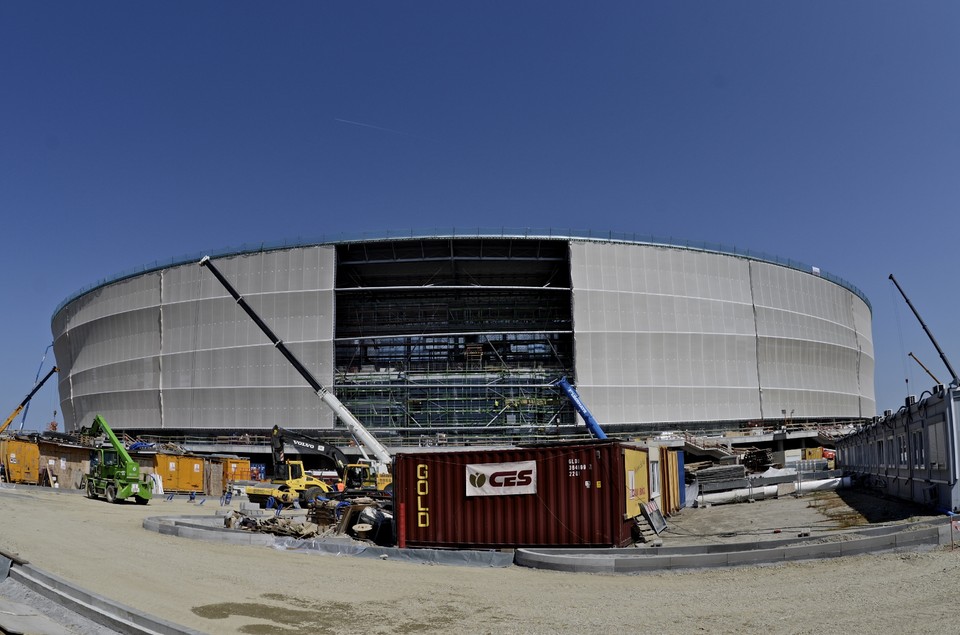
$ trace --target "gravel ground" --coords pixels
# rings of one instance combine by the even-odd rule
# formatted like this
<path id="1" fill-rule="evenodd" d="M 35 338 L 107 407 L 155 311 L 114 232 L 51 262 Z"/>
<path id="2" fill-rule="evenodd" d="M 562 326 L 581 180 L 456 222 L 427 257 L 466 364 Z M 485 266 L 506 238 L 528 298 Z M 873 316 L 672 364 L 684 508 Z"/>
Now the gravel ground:
<path id="1" fill-rule="evenodd" d="M 228 633 L 555 633 L 639 630 L 665 633 L 821 633 L 825 631 L 921 633 L 956 631 L 955 599 L 960 591 L 960 549 L 940 548 L 753 567 L 669 572 L 627 576 L 564 573 L 512 567 L 504 569 L 467 568 L 310 554 L 169 537 L 142 529 L 144 516 L 214 514 L 219 502 L 209 499 L 203 507 L 184 498 L 152 501 L 149 506 L 113 505 L 54 490 L 0 488 L 0 548 L 88 589 L 149 613 L 211 634 Z M 665 546 L 685 540 L 730 540 L 792 528 L 847 524 L 825 513 L 829 497 L 810 497 L 686 510 L 668 521 Z M 905 522 L 915 516 L 898 510 L 884 522 Z M 830 501 L 835 510 L 844 502 Z"/>
<path id="2" fill-rule="evenodd" d="M 57 624 L 78 635 L 104 635 L 116 632 L 62 607 L 53 601 L 33 591 L 22 584 L 8 577 L 0 583 L 0 597 L 32 609 L 34 612 L 42 614 Z"/>

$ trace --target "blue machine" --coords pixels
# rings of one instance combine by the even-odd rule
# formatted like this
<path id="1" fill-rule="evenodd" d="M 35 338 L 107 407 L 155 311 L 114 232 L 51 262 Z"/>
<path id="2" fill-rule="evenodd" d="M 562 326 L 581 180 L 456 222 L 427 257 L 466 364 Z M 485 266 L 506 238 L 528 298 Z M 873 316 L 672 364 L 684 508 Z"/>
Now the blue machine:
<path id="1" fill-rule="evenodd" d="M 583 402 L 579 395 L 565 377 L 561 377 L 556 383 L 566 394 L 573 404 L 575 408 L 584 420 L 587 427 L 596 439 L 608 439 L 597 421 Z"/>

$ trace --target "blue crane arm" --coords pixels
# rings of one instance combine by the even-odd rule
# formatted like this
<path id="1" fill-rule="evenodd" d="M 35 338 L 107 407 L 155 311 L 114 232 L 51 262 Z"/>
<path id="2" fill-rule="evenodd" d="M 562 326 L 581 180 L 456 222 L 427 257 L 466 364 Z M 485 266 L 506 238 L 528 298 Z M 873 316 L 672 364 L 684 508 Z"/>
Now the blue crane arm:
<path id="1" fill-rule="evenodd" d="M 556 383 L 566 394 L 573 404 L 575 408 L 584 420 L 587 427 L 594 436 L 598 439 L 607 439 L 607 435 L 603 431 L 598 422 L 583 402 L 579 395 L 565 377 L 561 377 Z"/>

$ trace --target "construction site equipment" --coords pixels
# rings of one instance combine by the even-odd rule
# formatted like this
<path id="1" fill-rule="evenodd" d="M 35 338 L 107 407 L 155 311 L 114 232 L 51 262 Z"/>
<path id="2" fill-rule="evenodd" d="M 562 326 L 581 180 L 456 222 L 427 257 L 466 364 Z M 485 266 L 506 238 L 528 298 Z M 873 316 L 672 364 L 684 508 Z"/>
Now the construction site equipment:
<path id="1" fill-rule="evenodd" d="M 40 380 L 21 402 L 0 427 L 0 434 L 2 434 L 9 426 L 16 417 L 27 405 L 36 393 L 52 375 L 59 371 L 58 367 L 53 367 L 42 380 Z"/>
<path id="2" fill-rule="evenodd" d="M 893 274 L 889 274 L 889 278 L 894 284 L 919 322 L 921 326 L 935 348 L 951 376 L 953 386 L 960 386 L 960 379 L 941 348 L 914 306 L 898 283 Z"/>
<path id="3" fill-rule="evenodd" d="M 308 506 L 332 492 L 332 488 L 323 481 L 306 473 L 302 461 L 285 461 L 279 465 L 275 466 L 273 476 L 269 483 L 261 485 L 249 485 L 245 487 L 245 492 L 250 502 L 266 507 L 272 506 L 270 502 L 277 506 L 286 505 L 291 505 L 296 502 L 303 506 Z"/>
<path id="4" fill-rule="evenodd" d="M 284 447 L 287 436 L 291 437 L 291 443 L 299 450 L 305 453 L 323 456 L 331 463 L 342 480 L 348 463 L 345 455 L 337 448 L 301 433 L 295 433 L 274 425 L 271 436 L 271 480 L 269 484 L 246 486 L 245 493 L 250 501 L 266 508 L 272 499 L 275 504 L 288 505 L 298 501 L 303 506 L 312 505 L 318 499 L 334 491 L 331 485 L 305 472 L 303 461 L 286 459 Z"/>
<path id="5" fill-rule="evenodd" d="M 321 385 L 311 373 L 275 334 L 249 305 L 212 262 L 209 256 L 204 256 L 198 264 L 203 267 L 207 267 L 226 290 L 305 380 L 322 400 L 347 427 L 376 477 L 377 489 L 386 489 L 392 481 L 389 472 L 389 467 L 392 462 L 392 458 L 389 452 L 357 419 L 334 394 Z M 376 458 L 372 460 L 365 450 L 371 451 Z"/>
<path id="6" fill-rule="evenodd" d="M 147 504 L 151 500 L 154 481 L 150 476 L 141 473 L 139 464 L 132 459 L 124 446 L 101 415 L 97 415 L 90 427 L 82 428 L 80 432 L 81 437 L 99 438 L 105 436 L 111 447 L 97 447 L 91 453 L 90 471 L 82 479 L 80 488 L 85 490 L 88 498 L 96 498 L 103 496 L 108 502 L 115 503 L 134 497 L 137 504 Z"/>
<path id="7" fill-rule="evenodd" d="M 271 436 L 271 453 L 273 466 L 281 466 L 285 461 L 285 444 L 288 443 L 295 448 L 298 453 L 323 457 L 329 468 L 336 472 L 338 482 L 335 487 L 339 491 L 348 490 L 383 489 L 384 485 L 378 485 L 378 474 L 370 463 L 350 463 L 346 455 L 336 446 L 301 432 L 274 426 Z"/>
<path id="8" fill-rule="evenodd" d="M 600 425 L 586 406 L 577 392 L 565 377 L 561 377 L 556 383 L 564 392 L 573 404 L 575 408 L 584 420 L 587 427 L 594 437 L 601 440 L 608 438 L 602 429 Z"/>
<path id="9" fill-rule="evenodd" d="M 275 425 L 271 434 L 271 454 L 274 470 L 285 462 L 285 443 L 289 442 L 300 454 L 307 454 L 322 457 L 331 469 L 335 470 L 341 480 L 345 477 L 349 463 L 345 454 L 337 447 L 298 431 L 288 430 Z"/>

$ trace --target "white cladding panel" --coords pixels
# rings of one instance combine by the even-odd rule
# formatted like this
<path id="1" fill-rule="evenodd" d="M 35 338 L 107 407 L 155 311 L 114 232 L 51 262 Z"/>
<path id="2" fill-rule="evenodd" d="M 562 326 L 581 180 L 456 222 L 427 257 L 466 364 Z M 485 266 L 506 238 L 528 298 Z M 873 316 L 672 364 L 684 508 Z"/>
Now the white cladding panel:
<path id="1" fill-rule="evenodd" d="M 875 408 L 873 389 L 873 358 L 869 308 L 859 297 L 842 287 L 810 273 L 730 255 L 660 246 L 571 241 L 576 387 L 595 416 L 604 425 L 710 421 L 736 421 L 782 418 L 784 409 L 795 417 L 871 417 Z"/>
<path id="2" fill-rule="evenodd" d="M 54 320 L 56 357 L 61 368 L 60 395 L 68 428 L 86 425 L 99 413 L 119 426 L 153 429 L 227 428 L 268 430 L 276 423 L 288 428 L 330 428 L 335 423 L 331 412 L 298 373 L 224 289 L 209 270 L 189 263 L 107 285 L 68 304 Z M 324 386 L 333 384 L 333 326 L 335 249 L 330 245 L 234 256 L 214 261 L 218 268 L 271 329 Z"/>

